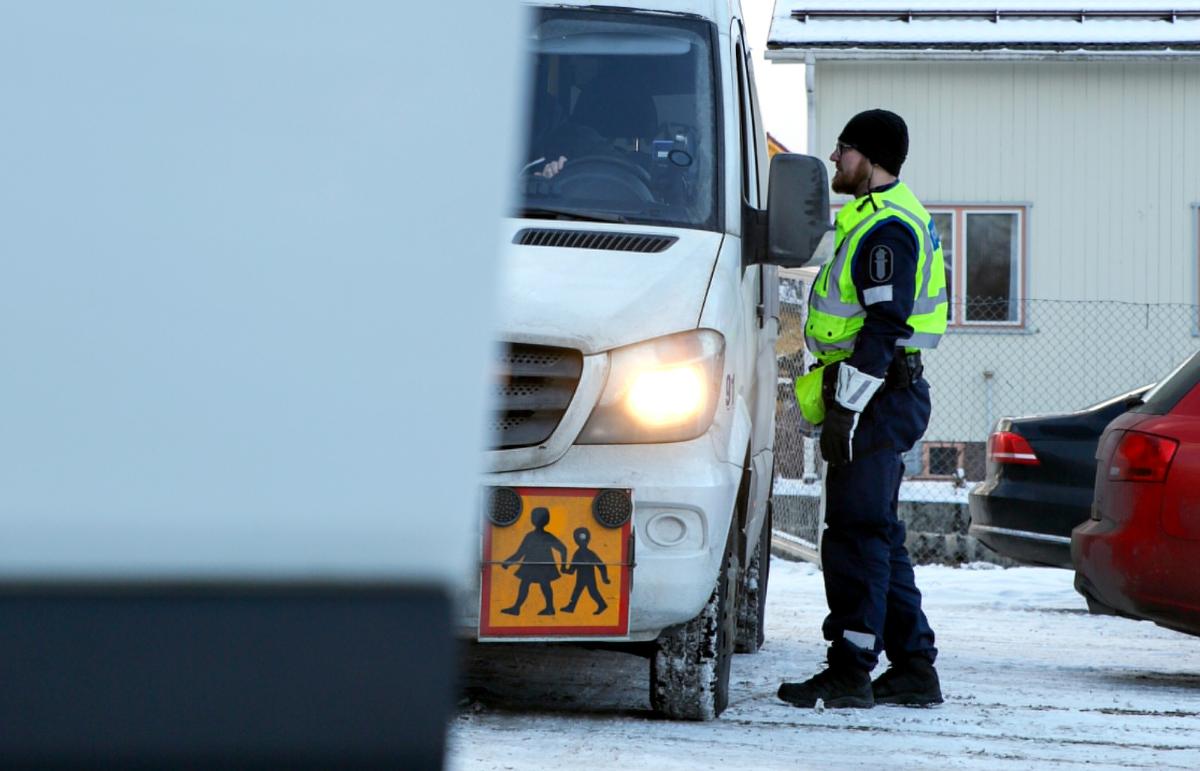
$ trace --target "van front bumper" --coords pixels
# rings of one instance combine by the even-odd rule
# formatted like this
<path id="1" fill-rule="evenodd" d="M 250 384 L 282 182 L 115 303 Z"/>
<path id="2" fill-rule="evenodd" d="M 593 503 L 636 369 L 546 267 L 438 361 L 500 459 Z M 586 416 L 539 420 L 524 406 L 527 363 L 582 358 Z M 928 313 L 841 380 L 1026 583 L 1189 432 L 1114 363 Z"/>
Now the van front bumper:
<path id="1" fill-rule="evenodd" d="M 541 468 L 488 474 L 481 479 L 484 487 L 543 488 L 615 488 L 632 490 L 635 546 L 628 635 L 624 637 L 514 637 L 518 641 L 599 639 L 633 641 L 654 640 L 663 629 L 693 619 L 712 594 L 729 530 L 742 470 L 718 457 L 710 434 L 691 441 L 656 445 L 574 445 L 555 463 Z M 460 594 L 460 635 L 478 637 L 481 568 Z M 492 526 L 481 511 L 480 522 L 480 550 L 483 528 Z"/>

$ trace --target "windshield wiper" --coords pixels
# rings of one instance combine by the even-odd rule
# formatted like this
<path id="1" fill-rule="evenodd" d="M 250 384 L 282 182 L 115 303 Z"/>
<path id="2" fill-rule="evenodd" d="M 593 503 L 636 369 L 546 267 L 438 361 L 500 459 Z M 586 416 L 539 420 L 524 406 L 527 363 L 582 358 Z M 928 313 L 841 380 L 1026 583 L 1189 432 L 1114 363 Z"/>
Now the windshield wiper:
<path id="1" fill-rule="evenodd" d="M 542 207 L 524 207 L 517 212 L 517 216 L 536 219 L 555 219 L 591 222 L 622 223 L 628 222 L 626 218 L 620 215 L 594 212 L 582 212 Z"/>

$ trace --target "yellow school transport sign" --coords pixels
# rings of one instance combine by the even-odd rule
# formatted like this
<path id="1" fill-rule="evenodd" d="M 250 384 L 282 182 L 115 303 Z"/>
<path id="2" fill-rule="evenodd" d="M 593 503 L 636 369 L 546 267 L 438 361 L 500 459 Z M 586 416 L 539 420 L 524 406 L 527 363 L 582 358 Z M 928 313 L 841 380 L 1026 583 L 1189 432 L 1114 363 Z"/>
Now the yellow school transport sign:
<path id="1" fill-rule="evenodd" d="M 630 491 L 568 488 L 504 488 L 499 490 L 507 496 L 505 514 L 484 520 L 479 638 L 524 637 L 626 637 L 628 628 L 633 547 Z"/>

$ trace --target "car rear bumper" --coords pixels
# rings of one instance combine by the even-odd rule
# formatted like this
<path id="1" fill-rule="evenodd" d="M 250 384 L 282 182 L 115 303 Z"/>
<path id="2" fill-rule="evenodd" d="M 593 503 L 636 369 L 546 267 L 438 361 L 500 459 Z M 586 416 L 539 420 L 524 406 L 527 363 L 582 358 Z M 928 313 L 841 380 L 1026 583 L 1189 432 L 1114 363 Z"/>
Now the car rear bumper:
<path id="1" fill-rule="evenodd" d="M 1075 587 L 1088 601 L 1090 612 L 1147 620 L 1185 633 L 1200 635 L 1200 594 L 1194 589 L 1196 560 L 1200 560 L 1200 542 L 1183 541 L 1160 534 L 1149 534 L 1140 528 L 1122 527 L 1109 520 L 1088 520 L 1072 532 L 1071 555 L 1076 572 Z"/>
<path id="2" fill-rule="evenodd" d="M 967 532 L 989 548 L 1001 555 L 1008 557 L 1021 563 L 1070 569 L 1069 538 L 972 523 Z"/>
<path id="3" fill-rule="evenodd" d="M 1012 485 L 987 488 L 982 492 L 972 492 L 969 497 L 970 524 L 968 532 L 994 551 L 1023 563 L 1064 568 L 1071 568 L 1070 528 L 1088 517 L 1088 505 L 1077 502 L 1049 502 L 1020 490 L 1014 490 Z"/>

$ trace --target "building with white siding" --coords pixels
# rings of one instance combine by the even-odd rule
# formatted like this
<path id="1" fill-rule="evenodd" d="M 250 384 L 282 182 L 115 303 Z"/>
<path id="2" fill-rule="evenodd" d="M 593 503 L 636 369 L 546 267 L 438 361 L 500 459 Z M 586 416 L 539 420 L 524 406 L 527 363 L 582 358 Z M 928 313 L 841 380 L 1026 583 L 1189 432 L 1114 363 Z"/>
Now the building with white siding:
<path id="1" fill-rule="evenodd" d="M 935 390 L 935 412 L 926 441 L 958 452 L 955 463 L 981 469 L 982 443 L 997 416 L 1075 409 L 1161 376 L 1199 344 L 1195 307 L 1200 293 L 1200 2 L 1010 0 L 939 2 L 777 0 L 768 43 L 768 59 L 806 65 L 809 153 L 827 159 L 846 120 L 860 110 L 879 106 L 902 114 L 910 128 L 910 152 L 901 176 L 933 213 L 944 247 L 952 299 L 951 330 L 926 365 Z M 927 448 L 922 471 L 937 476 L 946 469 L 931 468 Z"/>

